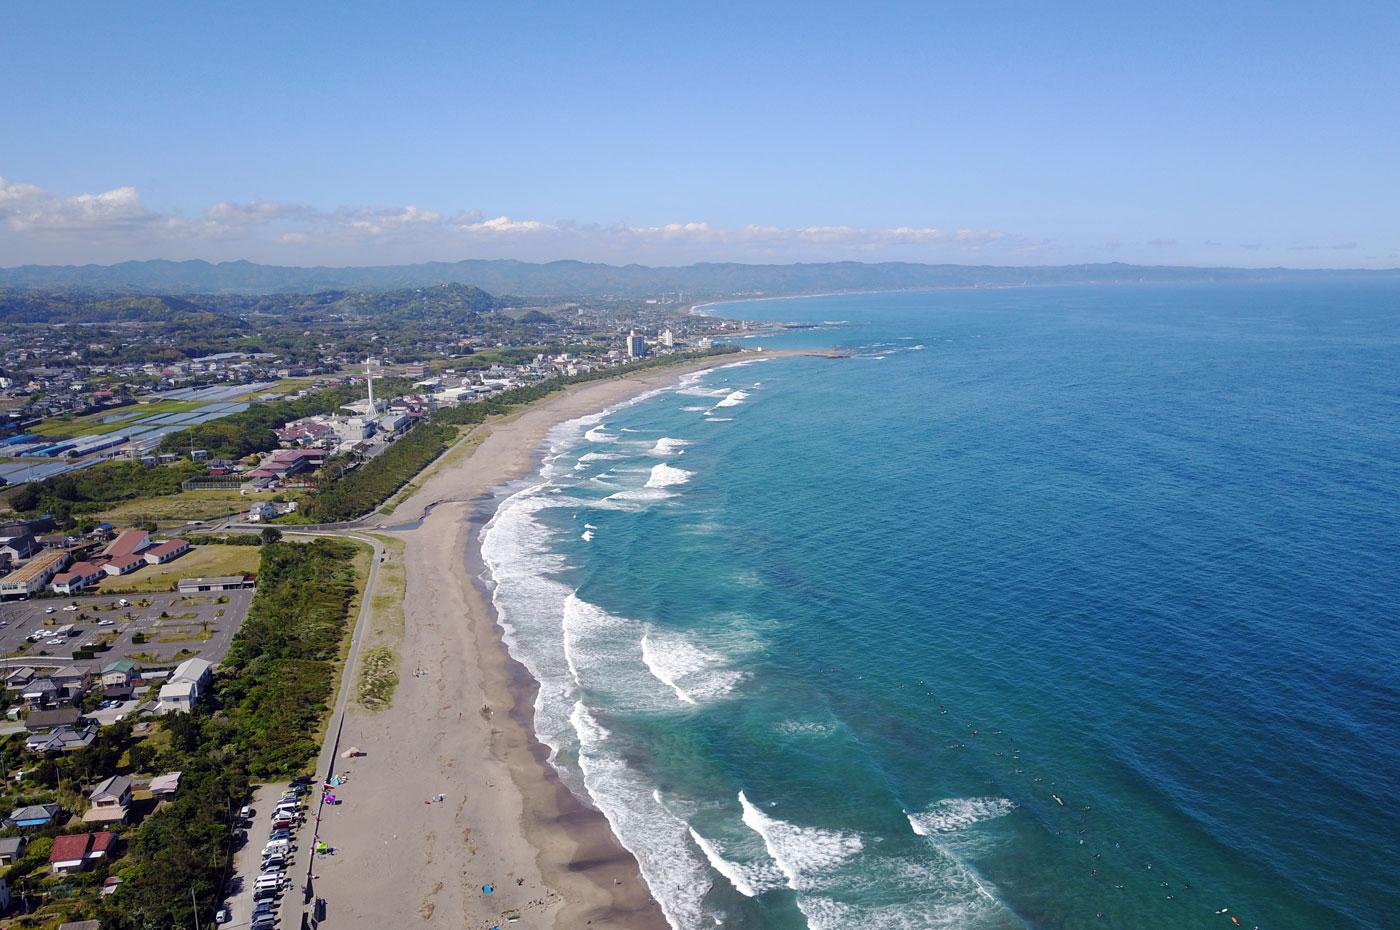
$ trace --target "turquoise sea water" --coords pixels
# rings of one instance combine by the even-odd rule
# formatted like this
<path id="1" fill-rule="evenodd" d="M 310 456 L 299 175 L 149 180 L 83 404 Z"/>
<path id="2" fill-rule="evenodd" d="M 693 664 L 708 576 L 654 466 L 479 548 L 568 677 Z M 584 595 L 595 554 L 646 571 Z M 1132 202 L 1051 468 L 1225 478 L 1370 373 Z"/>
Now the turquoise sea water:
<path id="1" fill-rule="evenodd" d="M 767 360 L 713 371 L 626 406 L 555 430 L 544 471 L 506 501 L 482 539 L 510 649 L 541 682 L 536 725 L 566 780 L 607 814 L 676 928 L 1231 928 L 1394 928 L 1400 920 L 1400 293 L 1382 288 L 1265 286 L 1044 289 L 846 296 L 730 305 L 722 313 L 819 324 L 764 344 L 844 346 L 853 358 Z"/>

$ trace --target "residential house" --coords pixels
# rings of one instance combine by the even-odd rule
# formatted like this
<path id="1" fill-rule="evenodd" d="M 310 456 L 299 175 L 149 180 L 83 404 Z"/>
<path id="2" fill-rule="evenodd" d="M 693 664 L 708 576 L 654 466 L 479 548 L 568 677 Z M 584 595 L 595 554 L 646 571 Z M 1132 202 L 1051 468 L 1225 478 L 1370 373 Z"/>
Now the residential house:
<path id="1" fill-rule="evenodd" d="M 26 742 L 26 750 L 37 753 L 67 752 L 82 750 L 93 743 L 98 733 L 98 725 L 90 722 L 82 728 L 59 727 L 48 733 L 36 733 L 30 736 Z"/>
<path id="2" fill-rule="evenodd" d="M 182 772 L 175 771 L 157 776 L 150 781 L 149 788 L 152 796 L 159 800 L 169 800 L 174 798 L 178 791 Z"/>
<path id="3" fill-rule="evenodd" d="M 90 862 L 106 857 L 113 848 L 116 837 L 114 833 L 104 831 L 96 833 L 66 834 L 55 837 L 49 860 L 53 874 L 69 874 L 83 871 Z"/>
<path id="4" fill-rule="evenodd" d="M 159 694 L 161 712 L 189 712 L 203 694 L 212 675 L 212 664 L 205 660 L 197 658 L 186 659 L 176 668 L 165 685 L 161 687 Z"/>
<path id="5" fill-rule="evenodd" d="M 91 685 L 92 679 L 90 671 L 80 666 L 69 665 L 54 671 L 49 677 L 59 688 L 61 696 L 66 699 L 73 699 L 85 693 Z"/>
<path id="6" fill-rule="evenodd" d="M 121 775 L 113 775 L 99 783 L 89 796 L 90 806 L 82 818 L 85 823 L 101 823 L 126 820 L 132 796 L 130 779 Z"/>
<path id="7" fill-rule="evenodd" d="M 81 711 L 76 707 L 69 706 L 50 709 L 33 709 L 25 719 L 25 728 L 31 732 L 47 732 L 60 727 L 71 727 L 76 726 L 81 716 Z"/>
<path id="8" fill-rule="evenodd" d="M 139 671 L 137 665 L 131 660 L 121 659 L 109 663 L 102 668 L 101 682 L 104 687 L 120 686 L 129 687 Z"/>
<path id="9" fill-rule="evenodd" d="M 35 537 L 27 532 L 16 536 L 0 538 L 0 559 L 8 558 L 10 562 L 18 563 L 30 558 L 41 550 Z"/>
<path id="10" fill-rule="evenodd" d="M 25 685 L 21 693 L 23 700 L 32 707 L 45 707 L 54 704 L 61 692 L 58 686 L 48 677 L 33 679 Z"/>
<path id="11" fill-rule="evenodd" d="M 28 844 L 28 837 L 21 836 L 0 838 L 0 866 L 8 867 L 13 865 L 23 854 Z"/>
<path id="12" fill-rule="evenodd" d="M 146 562 L 151 565 L 163 564 L 173 560 L 188 552 L 190 548 L 189 543 L 182 539 L 172 539 L 147 549 L 142 555 Z"/>
<path id="13" fill-rule="evenodd" d="M 50 584 L 51 589 L 57 593 L 64 594 L 73 594 L 79 592 L 101 580 L 107 574 L 101 566 L 85 561 L 75 562 L 67 571 L 54 575 Z"/>
<path id="14" fill-rule="evenodd" d="M 248 513 L 248 522 L 260 522 L 274 518 L 277 514 L 277 508 L 269 502 L 261 501 L 254 504 L 250 509 Z"/>
<path id="15" fill-rule="evenodd" d="M 32 805 L 15 809 L 5 821 L 5 826 L 28 829 L 46 826 L 57 821 L 62 808 L 57 804 L 43 804 L 41 805 Z"/>

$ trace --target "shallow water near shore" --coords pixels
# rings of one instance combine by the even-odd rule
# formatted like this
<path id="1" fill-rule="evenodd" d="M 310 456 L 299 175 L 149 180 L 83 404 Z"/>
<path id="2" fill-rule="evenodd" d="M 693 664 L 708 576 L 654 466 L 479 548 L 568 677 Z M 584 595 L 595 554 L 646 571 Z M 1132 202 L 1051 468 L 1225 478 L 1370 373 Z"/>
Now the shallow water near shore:
<path id="1" fill-rule="evenodd" d="M 675 927 L 1127 927 L 1359 927 L 1399 926 L 1400 803 L 1394 791 L 1400 754 L 1400 541 L 1400 387 L 1400 292 L 1367 286 L 1252 286 L 1008 290 L 841 296 L 731 306 L 715 312 L 816 324 L 763 345 L 844 347 L 851 358 L 753 360 L 684 378 L 673 388 L 554 429 L 539 477 L 502 503 L 481 541 L 509 650 L 540 683 L 534 725 L 565 782 L 605 813 Z"/>

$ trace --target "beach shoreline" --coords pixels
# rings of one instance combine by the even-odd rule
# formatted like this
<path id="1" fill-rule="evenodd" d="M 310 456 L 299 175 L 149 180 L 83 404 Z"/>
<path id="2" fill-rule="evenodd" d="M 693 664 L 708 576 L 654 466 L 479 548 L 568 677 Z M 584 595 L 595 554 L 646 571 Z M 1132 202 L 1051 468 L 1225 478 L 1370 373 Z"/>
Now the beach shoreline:
<path id="1" fill-rule="evenodd" d="M 535 681 L 507 650 L 484 576 L 480 550 L 481 529 L 521 480 L 538 471 L 548 431 L 560 423 L 590 415 L 672 384 L 683 375 L 748 359 L 822 353 L 748 352 L 696 360 L 654 371 L 577 385 L 495 422 L 467 453 L 450 459 L 387 516 L 355 532 L 384 535 L 402 541 L 404 633 L 397 650 L 400 678 L 391 706 L 374 713 L 352 703 L 346 714 L 345 737 L 366 754 L 343 765 L 350 776 L 344 804 L 329 810 L 321 827 L 338 854 L 317 864 L 316 891 L 339 918 L 354 926 L 400 926 L 415 911 L 424 923 L 486 929 L 518 919 L 520 926 L 630 930 L 667 930 L 669 925 L 642 878 L 635 859 L 618 841 L 604 815 L 562 783 L 534 729 Z"/>

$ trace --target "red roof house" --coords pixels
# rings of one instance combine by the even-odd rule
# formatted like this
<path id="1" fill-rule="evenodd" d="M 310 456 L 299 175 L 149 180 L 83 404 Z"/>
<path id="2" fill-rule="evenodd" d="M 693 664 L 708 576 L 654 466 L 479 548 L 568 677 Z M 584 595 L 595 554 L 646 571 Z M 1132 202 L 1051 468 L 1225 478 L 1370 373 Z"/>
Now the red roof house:
<path id="1" fill-rule="evenodd" d="M 82 871 L 90 861 L 106 857 L 113 848 L 115 840 L 115 834 L 106 831 L 95 833 L 67 834 L 55 837 L 49 861 L 54 874 L 63 874 Z"/>
<path id="2" fill-rule="evenodd" d="M 144 551 L 141 555 L 147 563 L 153 565 L 165 563 L 173 560 L 189 551 L 190 547 L 189 543 L 182 539 L 173 539 L 157 545 Z"/>
<path id="3" fill-rule="evenodd" d="M 131 529 L 122 531 L 115 539 L 104 548 L 102 555 L 112 558 L 133 555 L 151 547 L 151 541 L 149 533 L 143 530 Z"/>

